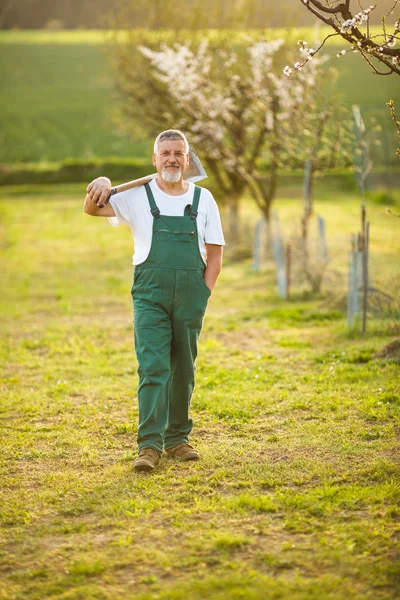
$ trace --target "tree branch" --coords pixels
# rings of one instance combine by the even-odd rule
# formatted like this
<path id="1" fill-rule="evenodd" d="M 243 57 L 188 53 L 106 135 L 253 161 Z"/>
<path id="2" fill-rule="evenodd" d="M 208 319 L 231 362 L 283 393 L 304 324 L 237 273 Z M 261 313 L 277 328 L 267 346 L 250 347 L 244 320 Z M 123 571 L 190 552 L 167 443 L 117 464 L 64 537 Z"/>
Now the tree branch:
<path id="1" fill-rule="evenodd" d="M 400 75 L 400 48 L 396 49 L 392 47 L 396 41 L 399 30 L 398 21 L 394 29 L 394 34 L 386 34 L 385 17 L 382 17 L 383 21 L 383 33 L 377 36 L 370 37 L 369 22 L 369 15 L 373 9 L 362 9 L 360 4 L 361 12 L 354 17 L 350 9 L 350 0 L 335 6 L 328 5 L 324 5 L 318 0 L 300 0 L 305 7 L 320 20 L 334 29 L 336 33 L 331 35 L 339 35 L 346 41 L 351 44 L 353 50 L 359 50 L 362 56 L 370 66 L 375 74 L 382 75 L 389 75 L 393 73 Z M 371 61 L 371 56 L 386 66 L 390 70 L 387 72 L 383 72 L 377 69 Z M 359 25 L 363 23 L 361 15 L 367 20 L 367 31 L 365 35 L 359 28 Z M 325 38 L 314 54 L 320 50 L 330 36 Z M 379 37 L 385 38 L 381 44 L 375 42 L 373 39 Z M 334 15 L 338 21 L 337 23 L 327 15 Z M 396 0 L 392 10 L 395 8 L 400 0 Z M 345 22 L 351 21 L 350 25 Z M 339 16 L 343 21 L 339 21 Z M 390 57 L 391 62 L 387 61 Z M 345 28 L 342 24 L 346 24 Z"/>
<path id="2" fill-rule="evenodd" d="M 332 14 L 343 13 L 349 12 L 349 5 L 350 1 L 348 0 L 345 3 L 337 5 L 336 7 L 329 7 L 323 4 L 317 0 L 308 0 L 308 3 L 303 2 L 308 8 L 310 3 L 320 10 L 326 13 Z"/>
<path id="3" fill-rule="evenodd" d="M 390 100 L 387 104 L 392 116 L 392 118 L 396 125 L 398 135 L 400 136 L 400 121 L 397 120 L 397 116 L 396 116 L 394 104 L 393 100 Z M 400 158 L 400 147 L 398 147 L 396 151 L 396 153 Z"/>

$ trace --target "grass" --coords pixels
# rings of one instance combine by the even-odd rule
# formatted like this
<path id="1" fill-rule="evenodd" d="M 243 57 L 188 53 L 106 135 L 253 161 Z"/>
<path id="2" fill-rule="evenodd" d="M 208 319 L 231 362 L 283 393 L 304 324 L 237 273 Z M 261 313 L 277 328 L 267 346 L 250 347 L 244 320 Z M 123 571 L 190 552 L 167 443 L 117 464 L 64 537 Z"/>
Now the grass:
<path id="1" fill-rule="evenodd" d="M 183 39 L 201 37 L 206 33 L 211 40 L 221 40 L 242 39 L 243 35 L 255 37 L 259 37 L 260 33 L 272 39 L 290 36 L 297 42 L 298 38 L 312 40 L 315 36 L 315 27 L 300 27 L 289 30 L 285 28 L 279 28 L 263 30 L 213 30 L 199 31 L 147 30 L 137 29 L 129 32 L 130 40 L 141 42 L 145 39 L 151 44 L 160 40 L 168 42 L 174 41 L 177 37 Z M 43 30 L 3 30 L 0 34 L 0 44 L 7 44 L 24 43 L 35 44 L 104 44 L 114 36 L 107 30 Z M 332 32 L 331 27 L 323 26 L 318 28 L 318 36 L 321 40 Z M 381 27 L 371 27 L 371 35 L 377 35 L 381 33 Z M 122 30 L 116 33 L 120 40 L 126 39 L 126 32 Z M 331 38 L 326 41 L 327 45 L 336 46 L 338 42 Z"/>
<path id="2" fill-rule="evenodd" d="M 37 162 L 52 162 L 70 158 L 85 158 L 115 156 L 132 157 L 150 155 L 151 143 L 132 137 L 124 137 L 115 131 L 112 116 L 113 106 L 117 99 L 113 75 L 107 59 L 106 34 L 100 31 L 44 31 L 0 31 L 0 45 L 3 59 L 0 66 L 1 79 L 6 83 L 0 95 L 0 163 Z M 379 77 L 379 85 L 367 64 L 358 56 L 351 54 L 339 60 L 335 53 L 344 46 L 328 46 L 329 63 L 339 68 L 337 90 L 348 105 L 360 104 L 367 122 L 372 114 L 378 113 L 377 118 L 387 135 L 382 142 L 388 157 L 394 154 L 397 140 L 394 126 L 385 104 L 391 98 L 398 104 L 400 95 L 392 77 Z M 172 32 L 152 32 L 146 34 L 152 42 L 159 39 L 174 40 Z M 310 28 L 293 32 L 293 45 L 300 38 L 313 39 L 314 35 Z M 222 36 L 229 40 L 233 36 L 243 37 L 242 32 L 207 32 L 208 36 Z M 282 35 L 286 36 L 287 32 L 274 30 L 267 33 L 268 37 Z M 143 32 L 137 32 L 138 40 L 142 40 Z"/>
<path id="3" fill-rule="evenodd" d="M 111 108 L 116 99 L 106 59 L 99 46 L 92 44 L 26 44 L 22 43 L 1 45 L 2 56 L 1 73 L 7 84 L 0 96 L 1 115 L 0 120 L 1 139 L 0 163 L 56 161 L 71 157 L 90 158 L 94 156 L 141 156 L 150 145 L 123 138 L 115 132 L 111 116 Z"/>
<path id="4" fill-rule="evenodd" d="M 83 185 L 1 190 L 2 295 L 1 386 L 0 522 L 1 526 L 0 569 L 2 600 L 58 598 L 166 600 L 235 599 L 393 599 L 400 590 L 398 539 L 400 478 L 397 452 L 400 408 L 399 366 L 373 356 L 393 335 L 383 331 L 365 338 L 347 336 L 344 317 L 335 309 L 321 306 L 322 298 L 287 303 L 276 297 L 274 275 L 270 266 L 255 274 L 246 260 L 237 264 L 228 260 L 210 302 L 200 345 L 192 413 L 195 424 L 192 440 L 203 456 L 199 463 L 185 464 L 164 458 L 153 475 L 133 473 L 137 425 L 136 376 L 130 295 L 132 238 L 128 228 L 116 228 L 82 213 Z M 358 220 L 358 199 L 331 191 L 317 206 L 331 217 L 330 236 L 353 230 Z M 374 252 L 395 257 L 400 239 L 387 233 L 398 224 L 378 206 L 370 206 Z M 283 222 L 288 223 L 298 209 L 294 202 L 281 197 L 278 208 Z M 256 217 L 251 203 L 243 204 L 243 218 L 250 221 Z"/>

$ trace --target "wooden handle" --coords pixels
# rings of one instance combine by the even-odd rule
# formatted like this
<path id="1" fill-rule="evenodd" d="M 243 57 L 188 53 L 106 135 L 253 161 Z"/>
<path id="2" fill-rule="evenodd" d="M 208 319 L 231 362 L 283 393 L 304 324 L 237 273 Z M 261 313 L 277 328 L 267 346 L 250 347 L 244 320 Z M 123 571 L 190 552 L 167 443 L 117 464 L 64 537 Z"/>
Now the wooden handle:
<path id="1" fill-rule="evenodd" d="M 124 191 L 143 185 L 150 182 L 156 175 L 150 175 L 118 185 L 111 188 L 110 193 L 102 205 L 99 205 L 99 208 L 102 208 L 108 204 L 110 200 L 111 196 Z"/>
<path id="2" fill-rule="evenodd" d="M 115 191 L 114 193 L 117 193 L 125 191 L 145 184 L 150 182 L 154 177 L 154 175 L 149 175 L 151 176 L 147 176 L 127 182 L 114 187 Z"/>

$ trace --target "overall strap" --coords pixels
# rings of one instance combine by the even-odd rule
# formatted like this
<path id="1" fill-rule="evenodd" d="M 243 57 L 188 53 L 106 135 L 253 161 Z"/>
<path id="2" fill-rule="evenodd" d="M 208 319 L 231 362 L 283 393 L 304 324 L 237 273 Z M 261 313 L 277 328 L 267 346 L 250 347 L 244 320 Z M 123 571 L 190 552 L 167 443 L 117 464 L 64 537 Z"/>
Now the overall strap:
<path id="1" fill-rule="evenodd" d="M 149 184 L 145 183 L 145 188 L 148 200 L 150 207 L 150 211 L 153 216 L 153 217 L 158 218 L 160 215 L 160 211 L 156 204 L 153 194 L 149 185 Z"/>
<path id="2" fill-rule="evenodd" d="M 201 189 L 199 186 L 195 186 L 195 188 L 192 207 L 191 206 L 190 217 L 195 221 L 198 214 L 198 208 L 201 191 Z"/>

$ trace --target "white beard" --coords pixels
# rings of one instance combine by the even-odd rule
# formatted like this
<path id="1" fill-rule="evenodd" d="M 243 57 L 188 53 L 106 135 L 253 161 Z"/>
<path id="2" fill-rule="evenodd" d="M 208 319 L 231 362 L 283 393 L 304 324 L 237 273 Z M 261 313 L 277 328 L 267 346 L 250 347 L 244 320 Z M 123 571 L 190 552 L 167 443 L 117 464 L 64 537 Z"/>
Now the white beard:
<path id="1" fill-rule="evenodd" d="M 162 170 L 162 177 L 166 182 L 171 183 L 178 183 L 182 176 L 182 171 L 180 167 L 172 172 L 171 172 L 166 168 L 168 167 L 164 167 Z"/>

